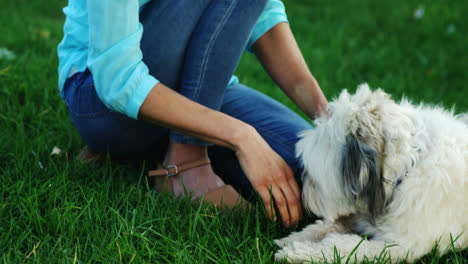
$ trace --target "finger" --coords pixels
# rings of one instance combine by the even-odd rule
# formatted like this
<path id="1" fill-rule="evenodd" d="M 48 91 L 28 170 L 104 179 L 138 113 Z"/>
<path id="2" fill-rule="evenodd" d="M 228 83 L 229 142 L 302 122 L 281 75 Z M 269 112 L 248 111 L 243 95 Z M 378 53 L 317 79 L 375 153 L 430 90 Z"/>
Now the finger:
<path id="1" fill-rule="evenodd" d="M 277 206 L 285 226 L 288 227 L 291 225 L 291 219 L 288 208 L 288 204 L 286 198 L 285 198 L 283 193 L 277 185 L 272 185 L 271 190 Z"/>
<path id="2" fill-rule="evenodd" d="M 259 186 L 261 187 L 257 187 L 256 189 L 260 196 L 262 200 L 269 217 L 271 220 L 276 221 L 276 215 L 274 209 L 273 203 L 272 202 L 270 193 L 268 189 L 264 186 Z"/>
<path id="3" fill-rule="evenodd" d="M 289 210 L 291 217 L 292 224 L 294 224 L 302 218 L 302 214 L 303 208 L 302 210 L 301 195 L 301 191 L 297 182 L 294 176 L 294 174 L 290 167 L 286 165 L 285 170 L 285 174 L 286 182 L 279 184 L 279 185 L 285 196 L 287 200 Z"/>
<path id="4" fill-rule="evenodd" d="M 293 191 L 289 183 L 285 181 L 279 185 L 282 192 L 285 198 L 286 198 L 287 206 L 289 212 L 291 224 L 295 224 L 300 220 L 301 216 L 300 200 L 297 197 Z"/>
<path id="5" fill-rule="evenodd" d="M 291 173 L 288 177 L 287 175 L 288 180 L 289 181 L 287 181 L 296 199 L 299 213 L 299 219 L 302 219 L 303 211 L 302 203 L 301 192 L 300 188 L 291 170 Z"/>
<path id="6" fill-rule="evenodd" d="M 293 189 L 295 195 L 299 200 L 300 196 L 300 189 L 295 179 L 294 174 L 292 170 L 288 164 L 279 156 L 278 155 L 279 161 L 279 166 L 278 171 L 281 173 L 277 173 L 275 178 L 274 176 L 274 178 L 276 182 L 287 181 L 291 186 Z"/>
<path id="7" fill-rule="evenodd" d="M 302 198 L 301 197 L 301 191 L 297 182 L 295 178 L 293 173 L 291 172 L 290 176 L 287 176 L 287 182 L 293 192 L 294 196 L 298 199 Z"/>

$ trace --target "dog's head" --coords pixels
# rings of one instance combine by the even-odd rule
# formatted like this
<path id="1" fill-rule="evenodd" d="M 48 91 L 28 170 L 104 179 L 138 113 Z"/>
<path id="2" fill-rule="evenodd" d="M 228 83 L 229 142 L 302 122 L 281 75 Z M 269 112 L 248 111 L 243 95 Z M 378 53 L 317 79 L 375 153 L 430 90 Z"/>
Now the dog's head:
<path id="1" fill-rule="evenodd" d="M 359 86 L 355 95 L 350 95 L 347 91 L 343 91 L 337 99 L 329 104 L 330 112 L 328 116 L 319 118 L 316 122 L 317 128 L 303 132 L 300 140 L 296 146 L 296 153 L 301 159 L 304 167 L 303 184 L 303 203 L 308 210 L 319 216 L 334 220 L 341 216 L 355 214 L 364 215 L 372 221 L 385 211 L 385 207 L 391 198 L 394 189 L 404 177 L 405 171 L 413 162 L 410 139 L 414 134 L 414 124 L 407 109 L 401 105 L 394 102 L 390 97 L 380 89 L 373 92 L 365 84 Z"/>

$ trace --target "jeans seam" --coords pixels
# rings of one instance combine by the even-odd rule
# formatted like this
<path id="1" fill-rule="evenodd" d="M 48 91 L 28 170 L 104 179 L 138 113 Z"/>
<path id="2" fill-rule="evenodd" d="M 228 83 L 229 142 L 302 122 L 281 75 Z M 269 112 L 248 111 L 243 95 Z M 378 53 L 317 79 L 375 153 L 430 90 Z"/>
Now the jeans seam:
<path id="1" fill-rule="evenodd" d="M 200 85 L 204 79 L 205 75 L 206 67 L 209 61 L 209 54 L 211 51 L 213 47 L 213 43 L 217 38 L 221 29 L 225 24 L 229 16 L 231 15 L 234 8 L 237 3 L 238 0 L 234 0 L 228 10 L 226 14 L 223 18 L 220 24 L 216 29 L 214 34 L 210 40 L 209 42 L 209 46 L 205 53 L 203 62 L 202 63 L 202 68 L 201 73 L 196 86 L 196 92 L 194 98 L 195 102 L 198 98 L 200 89 Z"/>

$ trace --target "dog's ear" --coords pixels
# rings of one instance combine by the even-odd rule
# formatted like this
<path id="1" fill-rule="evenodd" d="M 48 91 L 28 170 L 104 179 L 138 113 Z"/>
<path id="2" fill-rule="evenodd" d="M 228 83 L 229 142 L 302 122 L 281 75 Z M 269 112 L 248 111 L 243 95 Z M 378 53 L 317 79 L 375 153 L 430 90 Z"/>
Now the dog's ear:
<path id="1" fill-rule="evenodd" d="M 385 203 L 385 192 L 383 184 L 382 167 L 378 152 L 368 144 L 364 142 L 355 135 L 348 135 L 346 138 L 346 143 L 343 150 L 342 157 L 341 169 L 343 180 L 343 184 L 345 193 L 348 198 L 355 199 L 359 204 L 363 201 L 367 204 L 369 215 L 372 220 L 383 211 Z"/>

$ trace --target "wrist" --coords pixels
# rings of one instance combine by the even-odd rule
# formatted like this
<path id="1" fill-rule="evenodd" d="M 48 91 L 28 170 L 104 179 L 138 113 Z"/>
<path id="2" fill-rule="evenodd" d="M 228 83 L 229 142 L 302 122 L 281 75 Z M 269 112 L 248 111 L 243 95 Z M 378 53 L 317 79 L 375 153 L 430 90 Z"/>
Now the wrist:
<path id="1" fill-rule="evenodd" d="M 317 118 L 319 116 L 324 112 L 326 107 L 328 103 L 318 83 L 314 77 L 310 73 L 310 76 L 301 79 L 293 84 L 292 92 L 289 94 L 291 98 L 299 107 L 306 115 L 313 119 Z"/>
<path id="2" fill-rule="evenodd" d="M 250 141 L 251 138 L 257 133 L 255 129 L 250 125 L 239 120 L 239 124 L 235 127 L 237 128 L 233 129 L 228 140 L 230 144 L 232 150 L 237 153 L 237 152 L 242 151 L 243 148 L 245 143 Z"/>

